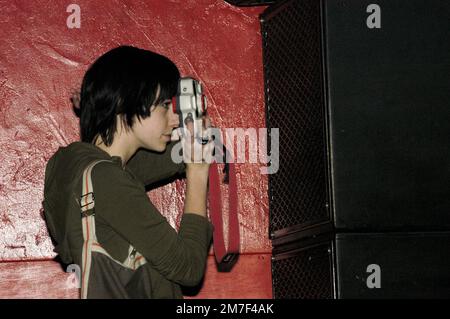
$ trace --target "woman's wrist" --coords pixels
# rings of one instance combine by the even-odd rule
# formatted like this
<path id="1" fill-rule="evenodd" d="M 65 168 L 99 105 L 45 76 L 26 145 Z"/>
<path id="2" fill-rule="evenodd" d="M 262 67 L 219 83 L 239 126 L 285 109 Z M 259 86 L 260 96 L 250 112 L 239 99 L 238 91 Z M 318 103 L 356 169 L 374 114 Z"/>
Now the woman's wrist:
<path id="1" fill-rule="evenodd" d="M 201 164 L 187 164 L 186 167 L 186 178 L 189 179 L 195 179 L 200 181 L 202 180 L 207 182 L 208 181 L 209 171 L 209 165 Z"/>
<path id="2" fill-rule="evenodd" d="M 186 187 L 185 212 L 196 214 L 203 216 L 206 216 L 206 205 L 207 191 L 208 175 L 203 174 L 199 174 L 195 170 L 186 171 L 186 180 L 187 178 Z"/>

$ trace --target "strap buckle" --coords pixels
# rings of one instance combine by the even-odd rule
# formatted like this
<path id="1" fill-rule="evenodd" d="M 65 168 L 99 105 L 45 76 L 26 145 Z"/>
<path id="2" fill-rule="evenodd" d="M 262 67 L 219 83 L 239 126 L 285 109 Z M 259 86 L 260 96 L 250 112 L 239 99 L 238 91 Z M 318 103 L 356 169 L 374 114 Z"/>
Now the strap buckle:
<path id="1" fill-rule="evenodd" d="M 227 253 L 218 264 L 218 270 L 221 272 L 230 272 L 233 267 L 237 261 L 239 257 L 239 253 Z"/>
<path id="2" fill-rule="evenodd" d="M 94 207 L 95 205 L 95 199 L 94 194 L 92 191 L 81 196 L 80 199 L 81 215 L 84 217 L 95 215 Z"/>

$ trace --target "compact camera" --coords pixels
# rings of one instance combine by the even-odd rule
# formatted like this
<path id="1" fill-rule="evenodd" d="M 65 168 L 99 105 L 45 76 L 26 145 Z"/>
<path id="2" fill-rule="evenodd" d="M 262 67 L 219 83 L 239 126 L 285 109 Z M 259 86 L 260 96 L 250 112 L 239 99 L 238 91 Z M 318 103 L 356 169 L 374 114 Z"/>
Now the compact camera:
<path id="1" fill-rule="evenodd" d="M 202 84 L 197 80 L 190 77 L 184 77 L 179 80 L 178 91 L 177 95 L 171 99 L 174 113 L 179 115 L 181 125 L 186 129 L 186 125 L 189 121 L 193 121 L 195 138 L 205 145 L 208 141 L 199 137 L 199 131 L 203 127 L 196 127 L 203 122 L 198 120 L 202 120 L 202 116 L 206 114 L 207 108 L 207 101 L 206 97 L 203 93 Z"/>

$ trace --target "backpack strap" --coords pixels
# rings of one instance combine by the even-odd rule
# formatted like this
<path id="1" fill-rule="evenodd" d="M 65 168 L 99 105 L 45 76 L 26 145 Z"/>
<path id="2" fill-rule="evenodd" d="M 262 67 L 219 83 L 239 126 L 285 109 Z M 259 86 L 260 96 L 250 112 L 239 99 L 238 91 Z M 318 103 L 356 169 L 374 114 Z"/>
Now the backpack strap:
<path id="1" fill-rule="evenodd" d="M 82 257 L 81 296 L 82 299 L 86 299 L 89 282 L 90 273 L 92 261 L 92 252 L 96 252 L 104 254 L 112 260 L 126 268 L 134 270 L 147 263 L 146 260 L 131 244 L 128 251 L 128 255 L 125 261 L 121 262 L 116 260 L 99 244 L 96 236 L 95 221 L 95 200 L 92 179 L 92 170 L 98 163 L 105 162 L 113 162 L 109 160 L 97 160 L 88 165 L 88 167 L 84 170 L 82 180 L 82 189 L 80 201 L 80 205 L 82 221 L 83 240 Z"/>

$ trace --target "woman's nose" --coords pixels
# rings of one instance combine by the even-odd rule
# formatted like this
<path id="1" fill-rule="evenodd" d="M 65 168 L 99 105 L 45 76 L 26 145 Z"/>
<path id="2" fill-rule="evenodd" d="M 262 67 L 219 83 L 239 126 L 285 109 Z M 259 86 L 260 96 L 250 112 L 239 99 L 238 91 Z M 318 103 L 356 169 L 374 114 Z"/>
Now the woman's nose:
<path id="1" fill-rule="evenodd" d="M 178 114 L 174 113 L 172 109 L 173 108 L 170 108 L 169 113 L 169 126 L 173 128 L 175 128 L 179 127 L 180 123 Z"/>

